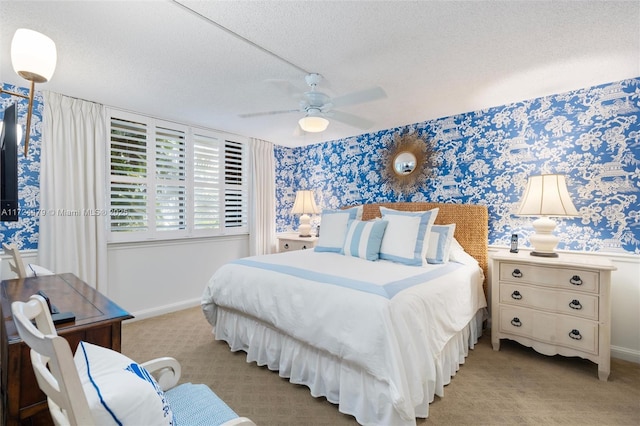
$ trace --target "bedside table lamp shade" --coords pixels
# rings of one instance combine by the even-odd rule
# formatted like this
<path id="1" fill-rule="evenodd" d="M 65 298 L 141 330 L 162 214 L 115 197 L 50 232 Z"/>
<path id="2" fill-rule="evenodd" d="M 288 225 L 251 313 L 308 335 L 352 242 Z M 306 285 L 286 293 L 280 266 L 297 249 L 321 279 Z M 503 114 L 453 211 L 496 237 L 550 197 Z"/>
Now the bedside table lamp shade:
<path id="1" fill-rule="evenodd" d="M 520 206 L 516 214 L 520 216 L 541 216 L 532 223 L 536 232 L 529 238 L 530 242 L 534 249 L 530 255 L 548 257 L 557 257 L 558 255 L 555 251 L 559 238 L 552 233 L 557 223 L 549 217 L 566 217 L 577 216 L 578 212 L 572 201 L 567 188 L 565 176 L 554 174 L 547 174 L 529 177 L 525 192 L 520 202 Z"/>
<path id="2" fill-rule="evenodd" d="M 301 237 L 311 237 L 310 231 L 311 229 L 309 214 L 316 214 L 320 212 L 314 200 L 313 191 L 307 190 L 303 190 L 298 192 L 297 190 L 296 197 L 292 211 L 293 214 L 301 214 L 300 223 L 298 230 Z"/>

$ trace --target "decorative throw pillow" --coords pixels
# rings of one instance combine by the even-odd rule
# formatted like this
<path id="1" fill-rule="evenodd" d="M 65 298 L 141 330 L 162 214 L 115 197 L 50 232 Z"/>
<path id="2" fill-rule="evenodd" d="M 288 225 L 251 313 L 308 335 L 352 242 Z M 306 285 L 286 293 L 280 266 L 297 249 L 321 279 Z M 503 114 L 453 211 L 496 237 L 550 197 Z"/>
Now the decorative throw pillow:
<path id="1" fill-rule="evenodd" d="M 441 264 L 449 261 L 451 246 L 456 225 L 455 224 L 441 225 L 434 225 L 431 228 L 429 242 L 426 257 L 428 263 L 433 264 Z"/>
<path id="2" fill-rule="evenodd" d="M 74 357 L 74 361 L 95 422 L 101 425 L 174 425 L 173 413 L 162 390 L 155 380 L 145 368 L 118 352 L 106 348 L 81 341 L 78 346 Z"/>
<path id="3" fill-rule="evenodd" d="M 383 236 L 388 222 L 383 220 L 369 221 L 364 222 L 359 220 L 352 220 L 349 224 L 347 229 L 343 252 L 346 255 L 373 261 L 378 259 Z"/>
<path id="4" fill-rule="evenodd" d="M 356 212 L 355 220 L 360 220 L 362 219 L 363 211 L 363 206 L 361 205 L 359 206 L 358 206 L 342 209 L 348 211 L 355 210 Z"/>
<path id="5" fill-rule="evenodd" d="M 426 264 L 426 254 L 428 247 L 430 231 L 439 209 L 437 208 L 428 211 L 416 212 L 399 211 L 383 207 L 380 208 L 382 219 L 389 222 L 384 234 L 380 250 L 380 258 L 408 265 L 421 266 Z"/>
<path id="6" fill-rule="evenodd" d="M 320 236 L 314 250 L 320 252 L 330 252 L 341 253 L 344 243 L 346 234 L 347 226 L 350 220 L 356 220 L 357 208 L 342 210 L 323 210 L 321 217 L 321 229 Z"/>

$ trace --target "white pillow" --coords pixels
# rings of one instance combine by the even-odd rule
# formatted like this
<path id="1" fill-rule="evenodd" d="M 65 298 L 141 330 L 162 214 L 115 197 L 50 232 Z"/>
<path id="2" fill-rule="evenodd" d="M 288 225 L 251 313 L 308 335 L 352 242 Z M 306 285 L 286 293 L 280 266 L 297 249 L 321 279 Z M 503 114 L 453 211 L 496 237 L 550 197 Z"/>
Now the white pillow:
<path id="1" fill-rule="evenodd" d="M 380 250 L 380 258 L 408 265 L 423 266 L 426 262 L 426 254 L 428 247 L 431 227 L 439 210 L 438 208 L 427 211 L 417 212 L 413 212 L 399 211 L 383 207 L 380 208 L 382 219 L 389 222 L 385 231 Z"/>
<path id="2" fill-rule="evenodd" d="M 441 264 L 449 261 L 451 246 L 456 225 L 455 224 L 441 225 L 434 225 L 431 228 L 429 242 L 426 257 L 428 263 L 433 264 Z"/>
<path id="3" fill-rule="evenodd" d="M 454 237 L 451 244 L 450 252 L 450 256 L 449 261 L 461 263 L 466 264 L 478 264 L 477 260 L 467 253 L 457 240 Z"/>
<path id="4" fill-rule="evenodd" d="M 356 218 L 357 214 L 357 208 L 353 208 L 342 210 L 323 210 L 321 218 L 321 229 L 320 236 L 314 250 L 318 252 L 330 252 L 341 253 L 344 245 L 348 223 Z"/>
<path id="5" fill-rule="evenodd" d="M 101 425 L 115 425 L 119 424 L 130 425 L 174 425 L 173 413 L 165 397 L 164 393 L 155 380 L 146 369 L 120 353 L 106 348 L 81 341 L 78 346 L 74 357 L 74 361 L 95 422 Z"/>
<path id="6" fill-rule="evenodd" d="M 345 241 L 342 253 L 348 256 L 358 257 L 367 260 L 374 261 L 379 258 L 379 253 L 382 240 L 388 222 L 383 220 L 369 221 L 352 220 L 349 224 L 347 229 Z"/>

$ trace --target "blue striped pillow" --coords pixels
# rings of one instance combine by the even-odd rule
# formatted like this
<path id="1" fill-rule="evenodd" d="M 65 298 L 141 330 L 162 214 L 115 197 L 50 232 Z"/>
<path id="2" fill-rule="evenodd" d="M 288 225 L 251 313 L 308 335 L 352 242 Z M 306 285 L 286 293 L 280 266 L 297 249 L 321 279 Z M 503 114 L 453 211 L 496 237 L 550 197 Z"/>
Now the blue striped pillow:
<path id="1" fill-rule="evenodd" d="M 450 224 L 448 225 L 434 225 L 431 227 L 430 238 L 428 248 L 426 255 L 427 262 L 431 264 L 441 264 L 449 261 L 449 255 L 456 225 L 454 224 Z"/>
<path id="2" fill-rule="evenodd" d="M 342 253 L 346 255 L 373 261 L 378 259 L 383 236 L 388 223 L 387 221 L 381 220 L 367 221 L 351 220 L 347 228 L 347 231 Z"/>

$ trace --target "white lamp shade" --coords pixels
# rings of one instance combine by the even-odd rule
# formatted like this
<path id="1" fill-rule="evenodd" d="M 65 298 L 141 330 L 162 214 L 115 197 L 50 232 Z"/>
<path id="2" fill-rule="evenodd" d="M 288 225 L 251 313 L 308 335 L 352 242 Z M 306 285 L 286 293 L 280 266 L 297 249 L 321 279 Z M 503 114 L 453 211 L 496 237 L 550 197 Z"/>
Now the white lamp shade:
<path id="1" fill-rule="evenodd" d="M 577 216 L 578 212 L 572 201 L 567 188 L 565 176 L 554 174 L 537 175 L 529 177 L 526 189 L 520 202 L 520 206 L 516 214 L 522 216 L 551 216 L 555 217 L 568 216 Z"/>
<path id="2" fill-rule="evenodd" d="M 296 192 L 296 198 L 292 210 L 292 214 L 316 214 L 320 212 L 315 202 L 314 198 L 313 191 L 309 190 L 302 190 Z"/>
<path id="3" fill-rule="evenodd" d="M 306 132 L 321 132 L 325 130 L 329 126 L 329 122 L 326 118 L 318 116 L 307 116 L 300 119 L 298 123 L 302 129 Z"/>
<path id="4" fill-rule="evenodd" d="M 16 73 L 27 80 L 42 83 L 50 80 L 55 70 L 57 59 L 57 55 L 55 43 L 48 37 L 42 34 L 32 30 L 22 28 L 17 30 L 12 40 L 11 49 L 11 58 L 13 67 Z"/>

